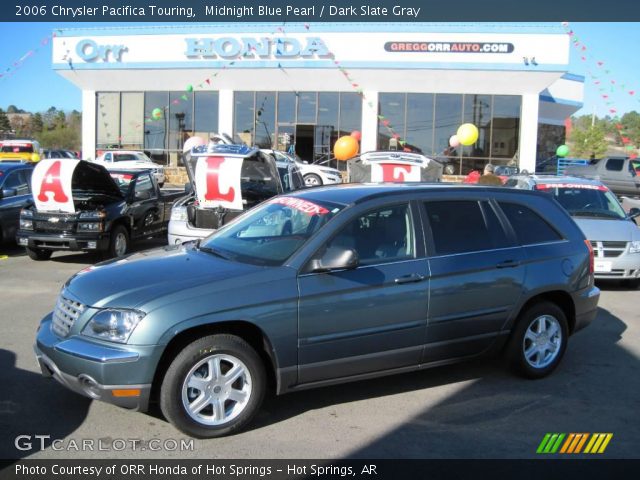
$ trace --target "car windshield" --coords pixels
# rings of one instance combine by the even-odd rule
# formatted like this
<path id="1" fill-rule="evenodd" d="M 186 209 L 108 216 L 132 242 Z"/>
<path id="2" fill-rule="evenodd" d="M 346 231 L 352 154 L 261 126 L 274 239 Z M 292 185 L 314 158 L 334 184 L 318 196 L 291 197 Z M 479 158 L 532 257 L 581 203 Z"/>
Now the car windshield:
<path id="1" fill-rule="evenodd" d="M 117 154 L 113 154 L 113 162 L 134 161 L 144 161 L 149 162 L 151 161 L 145 154 L 141 153 L 121 153 Z"/>
<path id="2" fill-rule="evenodd" d="M 280 265 L 294 253 L 317 231 L 337 214 L 344 207 L 340 205 L 313 201 L 292 197 L 281 196 L 269 200 L 216 232 L 202 241 L 199 248 L 203 251 L 211 253 L 231 260 L 259 265 L 272 266 Z"/>
<path id="3" fill-rule="evenodd" d="M 606 218 L 621 219 L 626 218 L 625 212 L 611 191 L 604 186 L 590 185 L 560 186 L 546 185 L 550 187 L 542 190 L 551 193 L 566 210 L 573 216 L 589 216 Z"/>

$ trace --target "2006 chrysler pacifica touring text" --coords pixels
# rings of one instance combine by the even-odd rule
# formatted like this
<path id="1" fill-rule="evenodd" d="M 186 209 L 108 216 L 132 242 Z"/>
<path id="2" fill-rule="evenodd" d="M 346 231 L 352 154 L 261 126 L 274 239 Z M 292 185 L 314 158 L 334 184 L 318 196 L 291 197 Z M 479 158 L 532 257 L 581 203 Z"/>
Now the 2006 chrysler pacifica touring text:
<path id="1" fill-rule="evenodd" d="M 35 350 L 43 372 L 76 392 L 128 408 L 145 410 L 151 400 L 158 400 L 164 414 L 179 430 L 197 437 L 215 437 L 238 431 L 254 417 L 270 383 L 278 393 L 430 367 L 501 351 L 514 368 L 529 378 L 544 377 L 556 368 L 565 351 L 569 335 L 589 324 L 595 316 L 600 291 L 593 285 L 593 251 L 576 224 L 553 198 L 541 193 L 497 188 L 437 185 L 383 184 L 324 187 L 269 199 L 200 242 L 147 251 L 85 269 L 66 281 L 53 312 L 40 323 Z"/>

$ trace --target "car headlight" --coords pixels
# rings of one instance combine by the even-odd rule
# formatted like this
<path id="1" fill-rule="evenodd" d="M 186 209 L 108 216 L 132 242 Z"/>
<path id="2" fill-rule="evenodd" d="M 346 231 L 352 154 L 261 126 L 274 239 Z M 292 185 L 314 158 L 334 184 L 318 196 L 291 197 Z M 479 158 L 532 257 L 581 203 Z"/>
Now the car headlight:
<path id="1" fill-rule="evenodd" d="M 336 170 L 332 169 L 328 169 L 322 168 L 320 170 L 324 173 L 329 175 L 338 176 L 340 175 L 340 172 Z"/>
<path id="2" fill-rule="evenodd" d="M 169 218 L 173 221 L 179 221 L 186 222 L 188 219 L 187 212 L 187 208 L 185 207 L 174 207 L 171 211 L 171 218 Z"/>
<path id="3" fill-rule="evenodd" d="M 98 232 L 102 231 L 102 223 L 100 222 L 82 222 L 78 223 L 78 230 L 81 231 Z"/>
<path id="4" fill-rule="evenodd" d="M 80 212 L 79 217 L 79 219 L 83 220 L 88 219 L 101 219 L 106 217 L 106 212 L 104 211 L 87 211 L 83 212 Z"/>
<path id="5" fill-rule="evenodd" d="M 20 216 L 23 217 L 33 217 L 33 212 L 32 210 L 24 209 L 22 211 L 21 209 Z"/>
<path id="6" fill-rule="evenodd" d="M 84 328 L 82 334 L 86 336 L 93 337 L 109 341 L 121 343 L 126 343 L 133 331 L 145 315 L 143 312 L 133 310 L 107 309 L 99 311 L 95 314 Z"/>
<path id="7" fill-rule="evenodd" d="M 632 253 L 640 253 L 640 240 L 636 240 L 638 241 L 634 241 L 630 242 L 630 247 L 629 252 Z"/>
<path id="8" fill-rule="evenodd" d="M 30 219 L 26 219 L 20 218 L 19 227 L 22 230 L 33 230 L 33 221 Z"/>

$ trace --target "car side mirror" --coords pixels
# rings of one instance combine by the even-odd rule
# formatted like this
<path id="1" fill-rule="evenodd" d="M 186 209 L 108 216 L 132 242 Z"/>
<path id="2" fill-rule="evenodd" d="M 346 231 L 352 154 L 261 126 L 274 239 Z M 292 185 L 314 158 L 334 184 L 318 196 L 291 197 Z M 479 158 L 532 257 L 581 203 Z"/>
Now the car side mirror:
<path id="1" fill-rule="evenodd" d="M 341 247 L 328 247 L 319 258 L 313 259 L 310 263 L 310 272 L 327 272 L 337 270 L 344 270 L 355 269 L 359 263 L 358 253 L 353 249 Z"/>
<path id="2" fill-rule="evenodd" d="M 633 207 L 635 208 L 631 208 L 627 216 L 630 219 L 635 219 L 635 218 L 640 216 L 640 208 Z"/>
<path id="3" fill-rule="evenodd" d="M 15 197 L 17 194 L 17 189 L 15 188 L 5 188 L 0 191 L 0 199 L 5 198 Z"/>

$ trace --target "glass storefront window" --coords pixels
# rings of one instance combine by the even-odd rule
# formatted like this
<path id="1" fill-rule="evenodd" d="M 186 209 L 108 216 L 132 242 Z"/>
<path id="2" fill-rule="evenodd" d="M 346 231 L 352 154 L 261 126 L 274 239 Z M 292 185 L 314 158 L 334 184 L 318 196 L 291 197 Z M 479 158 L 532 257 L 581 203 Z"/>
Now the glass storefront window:
<path id="1" fill-rule="evenodd" d="M 168 92 L 145 92 L 144 97 L 144 148 L 155 162 L 162 164 L 167 164 L 168 158 L 166 150 L 167 148 L 167 134 L 168 128 L 166 115 L 168 111 L 167 107 L 169 102 Z M 155 108 L 159 108 L 163 110 L 162 118 L 157 120 L 152 118 L 152 113 Z"/>
<path id="2" fill-rule="evenodd" d="M 434 138 L 433 155 L 445 155 L 456 158 L 459 154 L 459 150 L 451 151 L 449 148 L 449 138 L 456 133 L 457 130 L 462 123 L 462 95 L 458 94 L 435 94 L 435 119 Z"/>
<path id="3" fill-rule="evenodd" d="M 355 130 L 360 130 L 362 123 L 362 99 L 360 95 L 356 93 L 340 93 L 340 111 L 339 136 L 348 135 Z"/>
<path id="4" fill-rule="evenodd" d="M 194 97 L 194 135 L 205 139 L 209 139 L 213 133 L 218 133 L 218 121 L 219 99 L 218 92 L 206 91 L 195 92 Z"/>
<path id="5" fill-rule="evenodd" d="M 489 158 L 491 155 L 491 129 L 492 107 L 492 95 L 476 95 L 466 94 L 464 97 L 464 107 L 462 123 L 471 123 L 477 127 L 479 133 L 478 140 L 472 145 L 462 147 L 462 155 L 466 158 Z"/>
<path id="6" fill-rule="evenodd" d="M 430 156 L 433 151 L 433 126 L 434 104 L 434 94 L 420 94 L 412 93 L 407 95 L 406 132 L 403 138 L 407 143 L 410 148 L 417 149 Z"/>
<path id="7" fill-rule="evenodd" d="M 121 97 L 120 136 L 120 142 L 121 148 L 132 150 L 142 150 L 144 142 L 144 93 L 122 92 Z"/>
<path id="8" fill-rule="evenodd" d="M 96 127 L 97 131 L 97 149 L 112 148 L 118 148 L 120 141 L 120 132 L 119 128 L 120 112 L 120 94 L 116 92 L 97 93 L 97 123 Z"/>
<path id="9" fill-rule="evenodd" d="M 298 96 L 298 101 L 297 124 L 316 124 L 317 104 L 317 93 L 313 92 L 300 92 Z"/>
<path id="10" fill-rule="evenodd" d="M 278 92 L 278 123 L 285 123 L 294 124 L 296 121 L 296 98 L 297 94 L 292 92 Z"/>
<path id="11" fill-rule="evenodd" d="M 271 149 L 273 147 L 276 129 L 275 120 L 276 113 L 275 112 L 276 97 L 275 92 L 256 92 L 256 99 L 255 103 L 256 107 L 255 130 L 255 145 L 261 148 Z"/>
<path id="12" fill-rule="evenodd" d="M 193 131 L 193 92 L 175 91 L 177 92 L 170 92 L 169 119 L 169 140 L 168 147 L 170 154 L 170 163 L 175 166 L 181 156 L 184 143 L 191 135 Z"/>
<path id="13" fill-rule="evenodd" d="M 518 149 L 521 97 L 517 96 L 499 95 L 494 96 L 492 126 L 492 157 L 505 158 L 515 158 Z"/>
<path id="14" fill-rule="evenodd" d="M 379 114 L 384 115 L 385 119 L 389 121 L 390 126 L 393 130 L 403 140 L 405 136 L 406 94 L 402 93 L 383 93 L 379 95 Z M 403 150 L 398 143 L 398 139 L 392 137 L 392 131 L 380 122 L 378 122 L 379 139 L 380 139 L 378 146 L 381 150 Z"/>
<path id="15" fill-rule="evenodd" d="M 254 145 L 253 136 L 255 115 L 254 96 L 254 92 L 236 92 L 234 96 L 234 132 L 238 135 L 240 139 L 248 145 Z"/>

